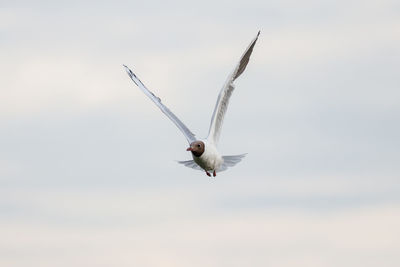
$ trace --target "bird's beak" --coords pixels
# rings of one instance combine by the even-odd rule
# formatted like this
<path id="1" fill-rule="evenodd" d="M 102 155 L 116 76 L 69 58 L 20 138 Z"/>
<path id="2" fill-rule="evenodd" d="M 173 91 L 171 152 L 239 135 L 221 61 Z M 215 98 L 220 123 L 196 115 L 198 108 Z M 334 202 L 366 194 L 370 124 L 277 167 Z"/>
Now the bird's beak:
<path id="1" fill-rule="evenodd" d="M 188 151 L 192 151 L 192 149 L 193 148 L 189 147 L 185 150 Z"/>

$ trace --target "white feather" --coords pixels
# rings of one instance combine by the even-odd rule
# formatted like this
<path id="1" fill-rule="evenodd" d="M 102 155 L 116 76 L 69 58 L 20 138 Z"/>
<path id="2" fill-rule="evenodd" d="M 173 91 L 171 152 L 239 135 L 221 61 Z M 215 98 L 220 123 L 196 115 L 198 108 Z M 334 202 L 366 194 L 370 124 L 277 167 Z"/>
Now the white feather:
<path id="1" fill-rule="evenodd" d="M 216 145 L 217 145 L 219 139 L 224 118 L 229 102 L 229 100 L 235 87 L 234 82 L 244 71 L 248 63 L 254 47 L 260 33 L 259 31 L 257 35 L 254 39 L 250 44 L 242 56 L 239 62 L 232 73 L 228 78 L 225 84 L 221 90 L 218 97 L 212 117 L 211 121 L 208 135 L 207 140 Z"/>

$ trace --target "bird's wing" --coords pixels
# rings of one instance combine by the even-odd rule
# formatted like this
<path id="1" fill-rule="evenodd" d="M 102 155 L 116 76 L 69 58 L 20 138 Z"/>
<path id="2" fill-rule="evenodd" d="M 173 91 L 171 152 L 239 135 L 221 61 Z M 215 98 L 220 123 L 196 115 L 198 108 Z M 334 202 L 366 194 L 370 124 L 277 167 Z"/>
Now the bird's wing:
<path id="1" fill-rule="evenodd" d="M 239 62 L 232 73 L 228 78 L 225 84 L 221 90 L 218 97 L 214 111 L 212 117 L 209 131 L 207 139 L 208 140 L 216 145 L 217 145 L 219 138 L 223 122 L 224 116 L 226 112 L 229 102 L 230 97 L 234 89 L 234 83 L 235 79 L 239 77 L 244 71 L 248 63 L 254 47 L 258 38 L 260 30 L 257 35 L 254 39 L 250 44 L 241 58 Z"/>
<path id="2" fill-rule="evenodd" d="M 124 65 L 125 68 L 127 72 L 130 77 L 139 88 L 152 100 L 169 119 L 179 128 L 186 138 L 189 143 L 189 144 L 195 141 L 196 141 L 195 135 L 190 131 L 182 121 L 178 119 L 174 113 L 173 113 L 162 103 L 160 98 L 156 96 L 149 90 L 146 87 L 139 79 L 128 67 Z"/>

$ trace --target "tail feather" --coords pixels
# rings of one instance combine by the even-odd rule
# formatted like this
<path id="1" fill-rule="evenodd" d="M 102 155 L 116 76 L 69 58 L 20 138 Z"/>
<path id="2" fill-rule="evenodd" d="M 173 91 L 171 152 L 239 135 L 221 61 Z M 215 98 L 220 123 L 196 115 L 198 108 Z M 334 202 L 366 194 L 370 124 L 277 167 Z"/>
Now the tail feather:
<path id="1" fill-rule="evenodd" d="M 218 172 L 224 171 L 231 167 L 235 166 L 238 163 L 247 155 L 247 153 L 245 154 L 235 155 L 223 156 L 223 162 L 219 169 L 215 170 Z M 193 160 L 188 160 L 186 161 L 178 161 L 178 163 L 182 164 L 187 167 L 190 168 L 202 171 L 203 169 Z"/>
<path id="2" fill-rule="evenodd" d="M 243 154 L 237 155 L 232 155 L 224 156 L 222 157 L 224 161 L 220 168 L 216 171 L 222 172 L 220 171 L 224 171 L 230 167 L 232 167 L 234 166 L 242 160 L 247 154 L 247 153 Z"/>
<path id="3" fill-rule="evenodd" d="M 176 161 L 180 164 L 182 164 L 187 167 L 190 168 L 198 170 L 202 170 L 202 168 L 195 162 L 193 161 L 195 160 L 189 160 L 185 161 Z"/>

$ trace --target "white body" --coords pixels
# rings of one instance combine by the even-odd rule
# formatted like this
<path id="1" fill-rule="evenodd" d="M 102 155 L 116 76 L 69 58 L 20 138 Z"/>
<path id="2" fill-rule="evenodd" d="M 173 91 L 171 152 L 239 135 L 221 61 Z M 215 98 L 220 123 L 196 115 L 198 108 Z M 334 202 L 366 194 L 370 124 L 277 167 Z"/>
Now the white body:
<path id="1" fill-rule="evenodd" d="M 205 145 L 204 144 L 205 149 L 203 153 L 200 157 L 197 157 L 192 154 L 193 159 L 200 167 L 206 171 L 215 171 L 219 170 L 222 165 L 224 161 L 222 157 L 219 153 L 216 147 L 211 143 L 207 142 L 207 140 L 200 140 L 203 141 Z"/>

